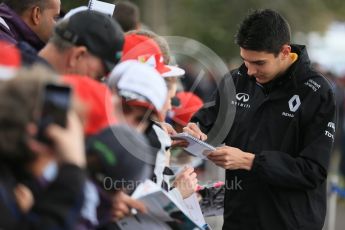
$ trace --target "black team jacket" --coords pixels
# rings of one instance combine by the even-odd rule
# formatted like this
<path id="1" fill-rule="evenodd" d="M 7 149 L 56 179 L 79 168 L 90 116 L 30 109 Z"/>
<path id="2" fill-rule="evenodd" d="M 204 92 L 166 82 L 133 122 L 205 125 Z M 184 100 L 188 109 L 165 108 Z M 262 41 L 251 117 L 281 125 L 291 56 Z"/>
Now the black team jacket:
<path id="1" fill-rule="evenodd" d="M 292 52 L 297 53 L 298 58 L 285 74 L 264 85 L 258 84 L 253 77 L 248 77 L 246 68 L 243 64 L 239 69 L 232 71 L 231 75 L 224 78 L 222 84 L 225 84 L 226 79 L 232 77 L 236 90 L 236 98 L 231 99 L 228 109 L 236 110 L 234 122 L 224 142 L 227 145 L 255 154 L 253 166 L 250 171 L 242 170 L 226 170 L 227 188 L 224 203 L 224 224 L 223 229 L 246 229 L 250 230 L 261 229 L 298 230 L 321 230 L 324 223 L 326 208 L 326 182 L 329 160 L 335 133 L 336 107 L 331 85 L 323 76 L 311 69 L 308 55 L 305 47 L 300 45 L 292 45 Z M 219 95 L 223 96 L 228 94 L 219 91 L 215 93 L 215 105 L 198 112 L 192 121 L 199 122 L 202 130 L 207 133 L 213 126 L 219 110 Z M 234 180 L 239 186 L 234 187 Z"/>

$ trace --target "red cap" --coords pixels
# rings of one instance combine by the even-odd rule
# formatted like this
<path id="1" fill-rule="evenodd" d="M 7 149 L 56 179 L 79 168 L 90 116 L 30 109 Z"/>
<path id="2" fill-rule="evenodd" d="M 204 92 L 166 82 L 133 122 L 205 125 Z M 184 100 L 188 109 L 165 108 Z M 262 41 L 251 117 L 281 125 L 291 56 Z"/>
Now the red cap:
<path id="1" fill-rule="evenodd" d="M 121 61 L 132 60 L 138 60 L 139 62 L 147 64 L 156 69 L 160 73 L 162 77 L 176 77 L 183 76 L 185 72 L 184 70 L 175 66 L 165 65 L 163 59 L 162 53 L 157 43 L 152 39 L 146 36 L 142 35 L 132 34 L 128 34 L 130 35 L 125 35 L 125 39 Z"/>
<path id="2" fill-rule="evenodd" d="M 21 64 L 21 56 L 19 50 L 12 44 L 4 41 L 0 41 L 0 79 L 7 79 L 13 77 L 17 70 L 20 68 Z"/>
<path id="3" fill-rule="evenodd" d="M 75 93 L 81 102 L 83 102 L 87 109 L 86 123 L 84 129 L 86 135 L 91 135 L 97 133 L 103 129 L 109 126 L 117 123 L 117 119 L 115 117 L 115 109 L 113 105 L 111 97 L 111 93 L 107 86 L 94 80 L 90 78 L 76 75 L 65 75 L 61 78 L 63 82 L 71 85 Z"/>
<path id="4" fill-rule="evenodd" d="M 180 105 L 172 108 L 171 118 L 177 123 L 183 126 L 186 126 L 189 122 L 194 114 L 203 106 L 203 102 L 199 97 L 194 94 L 190 92 L 180 92 L 176 94 L 176 96 L 180 101 Z"/>

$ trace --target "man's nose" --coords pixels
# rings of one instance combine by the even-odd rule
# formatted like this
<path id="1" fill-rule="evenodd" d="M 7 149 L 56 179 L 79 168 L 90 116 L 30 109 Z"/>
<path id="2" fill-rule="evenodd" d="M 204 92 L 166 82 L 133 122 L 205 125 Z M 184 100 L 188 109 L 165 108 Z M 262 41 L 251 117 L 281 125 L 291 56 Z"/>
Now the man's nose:
<path id="1" fill-rule="evenodd" d="M 249 64 L 248 66 L 247 64 L 247 70 L 248 68 L 247 74 L 250 76 L 254 76 L 257 72 L 256 68 Z"/>

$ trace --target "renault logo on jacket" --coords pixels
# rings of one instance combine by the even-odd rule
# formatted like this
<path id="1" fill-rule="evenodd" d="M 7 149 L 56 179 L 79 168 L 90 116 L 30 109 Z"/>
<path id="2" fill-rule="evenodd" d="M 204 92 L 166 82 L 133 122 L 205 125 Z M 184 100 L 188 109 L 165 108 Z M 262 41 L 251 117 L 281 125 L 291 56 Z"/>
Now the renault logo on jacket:
<path id="1" fill-rule="evenodd" d="M 242 101 L 245 102 L 249 101 L 249 97 L 250 98 L 248 94 L 244 93 L 238 93 L 237 95 L 236 93 L 236 98 L 238 101 Z"/>
<path id="2" fill-rule="evenodd" d="M 289 108 L 291 112 L 296 112 L 299 107 L 301 104 L 301 103 L 300 99 L 298 95 L 295 95 L 289 100 L 288 105 L 289 103 Z"/>

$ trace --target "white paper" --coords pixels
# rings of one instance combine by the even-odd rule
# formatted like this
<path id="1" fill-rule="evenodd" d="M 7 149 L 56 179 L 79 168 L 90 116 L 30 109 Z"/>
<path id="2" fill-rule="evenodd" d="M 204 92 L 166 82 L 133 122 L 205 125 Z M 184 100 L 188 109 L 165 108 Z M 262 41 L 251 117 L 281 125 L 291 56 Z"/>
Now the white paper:
<path id="1" fill-rule="evenodd" d="M 192 220 L 200 226 L 204 226 L 206 223 L 206 222 L 203 216 L 198 199 L 195 193 L 194 192 L 191 196 L 185 199 L 184 198 L 184 203 L 188 213 L 187 213 Z"/>
<path id="2" fill-rule="evenodd" d="M 112 16 L 115 8 L 115 5 L 110 3 L 105 2 L 97 0 L 90 0 L 89 3 L 88 7 L 90 10 L 97 11 L 104 14 Z"/>
<path id="3" fill-rule="evenodd" d="M 171 230 L 171 228 L 163 222 L 162 221 L 158 221 L 154 218 L 150 217 L 152 216 L 139 214 L 134 217 L 129 218 L 125 218 L 118 221 L 117 222 L 118 227 L 122 230 L 127 230 L 131 229 L 142 230 L 140 229 L 147 230 Z"/>
<path id="4" fill-rule="evenodd" d="M 138 186 L 131 196 L 134 199 L 138 199 L 145 196 L 150 194 L 161 190 L 161 188 L 154 183 L 154 182 L 150 180 L 146 180 L 145 182 L 138 185 Z"/>
<path id="5" fill-rule="evenodd" d="M 193 155 L 202 159 L 207 159 L 207 155 L 211 152 L 217 149 L 214 147 L 208 144 L 207 143 L 197 139 L 194 137 L 186 133 L 180 133 L 178 134 L 170 137 L 173 139 L 177 139 L 175 140 L 181 139 L 185 140 L 189 143 L 188 147 L 184 148 L 185 150 Z"/>
<path id="6" fill-rule="evenodd" d="M 183 207 L 179 203 L 175 202 L 173 198 L 165 191 L 160 188 L 160 187 L 150 180 L 146 180 L 145 182 L 138 186 L 135 192 L 133 193 L 132 198 L 138 199 L 144 203 L 148 210 L 148 214 L 139 214 L 129 217 L 117 222 L 118 227 L 123 230 L 129 230 L 134 229 L 141 230 L 159 230 L 157 229 L 168 230 L 172 228 L 165 222 L 173 222 L 177 224 L 184 229 L 201 229 L 205 224 L 200 224 L 195 222 L 189 215 Z M 194 207 L 194 203 L 190 200 L 189 204 Z M 194 210 L 191 206 L 191 211 Z"/>

